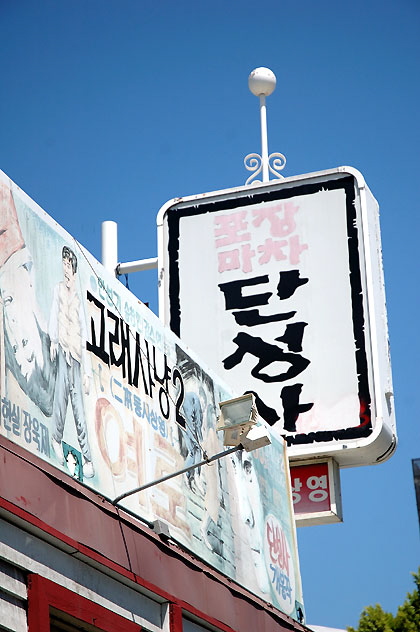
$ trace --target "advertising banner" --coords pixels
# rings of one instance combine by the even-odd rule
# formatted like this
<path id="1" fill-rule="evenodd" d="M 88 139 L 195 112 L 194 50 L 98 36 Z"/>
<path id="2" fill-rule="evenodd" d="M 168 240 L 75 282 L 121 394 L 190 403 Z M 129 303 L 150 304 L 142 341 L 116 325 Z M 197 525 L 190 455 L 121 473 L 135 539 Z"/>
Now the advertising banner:
<path id="1" fill-rule="evenodd" d="M 344 167 L 334 170 L 299 176 L 252 187 L 244 187 L 172 200 L 162 207 L 158 217 L 159 250 L 160 314 L 166 324 L 239 393 L 255 393 L 259 414 L 287 440 L 290 458 L 332 455 L 342 467 L 383 461 L 394 451 L 396 441 L 377 204 L 358 171 Z"/>
<path id="2" fill-rule="evenodd" d="M 196 463 L 223 450 L 222 437 L 215 432 L 219 403 L 235 395 L 144 305 L 0 171 L 0 434 L 111 500 L 128 491 Z M 242 586 L 297 619 L 303 607 L 287 461 L 283 440 L 271 432 L 271 444 L 252 453 L 238 452 L 126 498 L 121 504 L 145 522 L 162 521 L 168 525 L 171 537 Z"/>

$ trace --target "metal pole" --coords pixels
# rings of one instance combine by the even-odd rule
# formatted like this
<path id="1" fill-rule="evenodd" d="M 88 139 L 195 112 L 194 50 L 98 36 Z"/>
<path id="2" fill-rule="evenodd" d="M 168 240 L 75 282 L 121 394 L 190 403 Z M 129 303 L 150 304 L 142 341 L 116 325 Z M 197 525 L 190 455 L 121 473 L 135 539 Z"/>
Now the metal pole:
<path id="1" fill-rule="evenodd" d="M 281 180 L 284 177 L 278 172 L 283 169 L 286 163 L 286 159 L 284 155 L 277 152 L 270 155 L 268 153 L 267 114 L 266 107 L 266 98 L 272 94 L 276 86 L 276 78 L 273 72 L 269 69 L 264 67 L 253 69 L 248 78 L 248 85 L 251 92 L 259 98 L 260 108 L 261 140 L 261 155 L 254 153 L 249 154 L 244 158 L 244 163 L 247 170 L 253 172 L 246 181 L 246 185 L 257 182 L 261 182 L 266 183 L 270 181 L 270 173 Z M 261 173 L 262 180 L 255 179 Z"/>
<path id="2" fill-rule="evenodd" d="M 143 485 L 120 495 L 115 498 L 111 503 L 115 506 L 123 499 L 131 495 L 145 490 L 151 487 L 166 481 L 179 475 L 186 473 L 204 465 L 208 464 L 223 457 L 243 449 L 242 443 L 238 445 L 215 455 L 209 458 L 204 459 L 198 463 L 167 475 L 161 478 Z"/>
<path id="3" fill-rule="evenodd" d="M 116 269 L 118 262 L 118 248 L 117 225 L 116 221 L 104 221 L 102 224 L 102 263 L 105 268 L 115 276 L 116 274 Z"/>
<path id="4" fill-rule="evenodd" d="M 158 267 L 158 257 L 152 258 L 123 263 L 118 263 L 116 271 L 117 276 L 134 272 L 155 269 Z"/>
<path id="5" fill-rule="evenodd" d="M 264 94 L 259 95 L 260 103 L 260 110 L 261 132 L 261 143 L 262 173 L 262 182 L 269 182 L 269 169 L 268 146 L 267 121 L 266 102 L 266 98 Z"/>

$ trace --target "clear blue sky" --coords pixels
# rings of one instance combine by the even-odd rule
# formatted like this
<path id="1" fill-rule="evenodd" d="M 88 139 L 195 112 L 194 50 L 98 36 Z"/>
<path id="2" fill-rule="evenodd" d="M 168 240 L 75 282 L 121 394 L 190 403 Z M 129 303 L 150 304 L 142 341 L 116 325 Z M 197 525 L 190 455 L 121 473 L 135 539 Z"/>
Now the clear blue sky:
<path id="1" fill-rule="evenodd" d="M 383 248 L 399 442 L 396 454 L 385 464 L 348 470 L 342 473 L 344 524 L 299 529 L 298 537 L 305 602 L 308 623 L 338 627 L 356 624 L 364 606 L 378 602 L 393 613 L 413 586 L 411 574 L 419 566 L 419 530 L 410 460 L 420 456 L 418 399 L 419 385 L 419 199 L 420 5 L 418 0 L 317 0 L 211 0 L 0 0 L 0 121 L 0 168 L 99 259 L 101 222 L 106 219 L 118 220 L 120 261 L 156 256 L 156 215 L 160 207 L 170 198 L 241 185 L 248 175 L 241 162 L 247 153 L 260 150 L 258 102 L 247 88 L 248 73 L 257 66 L 269 66 L 277 75 L 277 90 L 268 100 L 269 149 L 287 155 L 286 176 L 347 165 L 360 169 L 380 204 Z M 130 275 L 130 289 L 157 310 L 157 293 L 155 272 Z"/>

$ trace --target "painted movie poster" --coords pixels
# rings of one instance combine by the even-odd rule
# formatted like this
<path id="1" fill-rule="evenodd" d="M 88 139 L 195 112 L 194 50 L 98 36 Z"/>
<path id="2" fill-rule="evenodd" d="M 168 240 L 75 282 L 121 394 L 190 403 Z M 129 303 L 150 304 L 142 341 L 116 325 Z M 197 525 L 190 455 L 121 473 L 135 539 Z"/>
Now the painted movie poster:
<path id="1" fill-rule="evenodd" d="M 125 492 L 223 451 L 222 438 L 216 431 L 219 402 L 236 395 L 183 347 L 181 341 L 144 305 L 0 171 L 0 434 L 112 500 Z M 298 618 L 303 607 L 289 482 L 283 441 L 272 434 L 272 444 L 252 453 L 238 452 L 127 498 L 122 504 L 147 524 L 158 518 L 168 524 L 172 537 L 214 567 L 286 613 Z"/>

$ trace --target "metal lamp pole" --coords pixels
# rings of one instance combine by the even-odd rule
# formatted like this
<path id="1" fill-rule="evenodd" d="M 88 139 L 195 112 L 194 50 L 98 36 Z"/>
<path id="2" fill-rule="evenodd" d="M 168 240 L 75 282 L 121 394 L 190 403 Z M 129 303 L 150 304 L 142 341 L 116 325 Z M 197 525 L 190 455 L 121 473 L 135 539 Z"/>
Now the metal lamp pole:
<path id="1" fill-rule="evenodd" d="M 260 106 L 260 111 L 261 133 L 261 145 L 262 167 L 262 182 L 269 182 L 269 167 L 268 144 L 267 124 L 266 101 L 266 94 L 259 94 Z"/>
<path id="2" fill-rule="evenodd" d="M 213 462 L 233 453 L 243 449 L 243 444 L 238 444 L 238 445 L 223 451 L 211 457 L 202 460 L 192 465 L 166 475 L 158 479 L 142 485 L 131 490 L 123 493 L 116 497 L 111 503 L 116 507 L 120 501 L 133 494 L 138 493 L 182 474 L 189 472 L 202 466 L 211 464 Z"/>
<path id="3" fill-rule="evenodd" d="M 286 159 L 284 155 L 276 152 L 270 155 L 268 153 L 267 117 L 266 104 L 266 97 L 272 94 L 276 86 L 276 78 L 273 72 L 269 69 L 264 67 L 259 67 L 251 72 L 248 79 L 248 85 L 250 90 L 255 96 L 259 97 L 260 107 L 261 141 L 261 155 L 255 153 L 249 154 L 245 157 L 244 162 L 246 168 L 254 173 L 247 179 L 246 184 L 250 184 L 252 180 L 256 183 L 261 181 L 254 178 L 262 172 L 262 183 L 270 182 L 270 173 L 274 175 L 277 179 L 283 179 L 283 176 L 277 172 L 282 170 L 286 163 Z M 269 163 L 272 159 L 272 164 Z"/>

